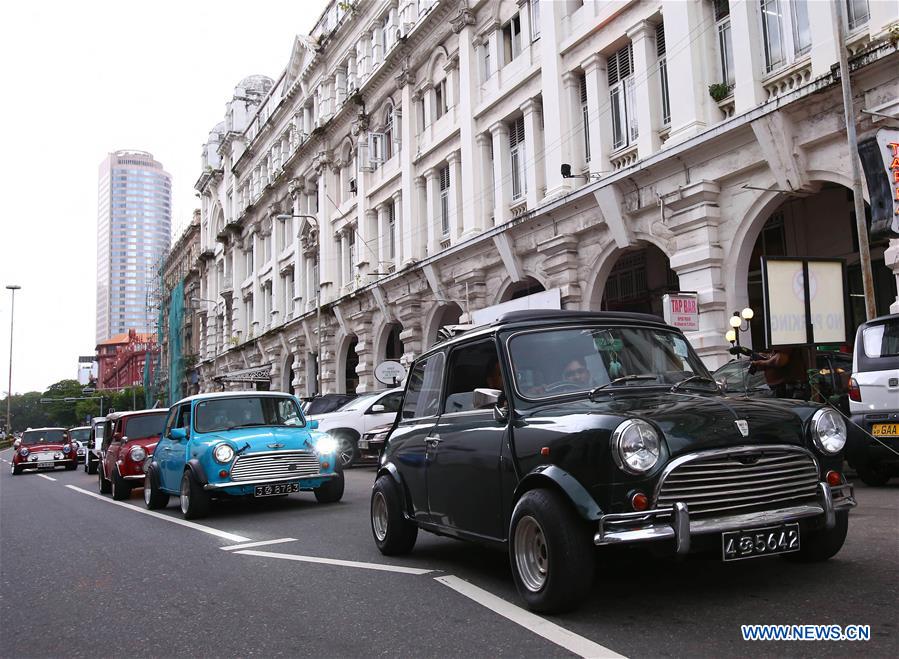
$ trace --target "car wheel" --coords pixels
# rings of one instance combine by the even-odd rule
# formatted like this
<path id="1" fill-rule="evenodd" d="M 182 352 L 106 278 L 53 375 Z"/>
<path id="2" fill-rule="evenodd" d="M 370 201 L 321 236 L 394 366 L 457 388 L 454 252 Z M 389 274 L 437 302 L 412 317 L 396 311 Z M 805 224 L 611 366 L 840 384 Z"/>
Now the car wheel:
<path id="1" fill-rule="evenodd" d="M 358 458 L 358 451 L 357 440 L 347 433 L 338 433 L 333 436 L 338 443 L 337 456 L 338 461 L 343 468 L 347 468 L 354 465 Z"/>
<path id="2" fill-rule="evenodd" d="M 875 465 L 868 464 L 857 469 L 858 476 L 862 482 L 871 487 L 881 487 L 887 484 L 890 479 L 890 475 L 888 471 L 879 468 Z"/>
<path id="3" fill-rule="evenodd" d="M 343 470 L 338 464 L 334 472 L 338 475 L 330 479 L 314 490 L 315 497 L 319 503 L 335 503 L 341 500 L 344 492 L 344 488 L 345 484 Z"/>
<path id="4" fill-rule="evenodd" d="M 77 467 L 77 462 L 73 462 L 73 463 L 65 466 L 66 470 L 75 470 Z"/>
<path id="5" fill-rule="evenodd" d="M 91 461 L 88 465 L 86 470 L 88 474 L 94 474 L 98 472 L 98 461 Z"/>
<path id="6" fill-rule="evenodd" d="M 784 554 L 784 558 L 793 561 L 807 563 L 825 561 L 837 554 L 844 544 L 848 530 L 848 511 L 841 511 L 836 513 L 836 523 L 832 529 L 823 528 L 811 531 L 801 536 L 800 541 L 800 551 Z"/>
<path id="7" fill-rule="evenodd" d="M 202 487 L 202 485 L 198 482 L 190 469 L 186 469 L 182 478 L 180 493 L 180 508 L 185 519 L 195 519 L 203 517 L 207 515 L 210 507 L 210 496 Z"/>
<path id="8" fill-rule="evenodd" d="M 573 609 L 586 597 L 592 586 L 595 564 L 589 528 L 560 494 L 552 490 L 536 489 L 524 494 L 514 509 L 510 527 L 509 542 L 511 567 L 516 587 L 530 610 L 548 613 Z"/>
<path id="9" fill-rule="evenodd" d="M 417 538 L 418 528 L 415 523 L 405 518 L 402 494 L 399 487 L 390 475 L 383 475 L 377 479 L 373 488 L 370 508 L 371 526 L 375 542 L 382 555 L 396 555 L 408 553 L 413 549 Z"/>
<path id="10" fill-rule="evenodd" d="M 113 472 L 111 481 L 112 497 L 115 500 L 125 500 L 129 498 L 131 491 L 130 484 L 122 478 L 117 468 L 115 468 Z"/>
<path id="11" fill-rule="evenodd" d="M 12 465 L 11 468 L 11 475 L 17 475 L 21 474 L 22 470 L 20 466 L 16 465 Z"/>
<path id="12" fill-rule="evenodd" d="M 159 490 L 154 484 L 154 480 L 149 472 L 145 477 L 144 486 L 144 501 L 147 509 L 153 510 L 165 508 L 169 500 L 169 495 Z"/>
<path id="13" fill-rule="evenodd" d="M 103 473 L 103 469 L 98 468 L 97 470 L 99 483 L 99 492 L 102 494 L 109 494 L 111 491 L 111 483 L 105 478 Z"/>

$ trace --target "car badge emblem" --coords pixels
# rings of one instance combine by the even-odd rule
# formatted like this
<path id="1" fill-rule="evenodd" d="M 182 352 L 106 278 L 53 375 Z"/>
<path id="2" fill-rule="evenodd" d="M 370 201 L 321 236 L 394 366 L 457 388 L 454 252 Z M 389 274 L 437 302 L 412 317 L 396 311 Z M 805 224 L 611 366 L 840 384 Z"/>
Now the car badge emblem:
<path id="1" fill-rule="evenodd" d="M 743 437 L 749 437 L 749 429 L 748 422 L 745 420 L 739 419 L 741 420 L 735 420 L 735 424 Z"/>
<path id="2" fill-rule="evenodd" d="M 272 444 L 267 444 L 267 447 L 272 449 L 276 449 L 283 448 L 285 444 L 281 443 L 270 443 Z"/>

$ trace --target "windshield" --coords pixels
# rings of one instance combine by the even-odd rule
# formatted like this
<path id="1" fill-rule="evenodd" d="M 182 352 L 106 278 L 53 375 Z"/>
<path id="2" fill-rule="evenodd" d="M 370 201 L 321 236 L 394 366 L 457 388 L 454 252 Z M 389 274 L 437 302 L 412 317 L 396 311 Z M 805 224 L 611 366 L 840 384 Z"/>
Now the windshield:
<path id="1" fill-rule="evenodd" d="M 303 426 L 302 417 L 299 408 L 294 399 L 288 397 L 256 396 L 252 397 L 219 398 L 200 401 L 195 405 L 194 426 L 197 432 L 204 433 L 245 427 L 264 426 Z"/>
<path id="2" fill-rule="evenodd" d="M 79 441 L 83 442 L 88 440 L 90 435 L 90 428 L 84 428 L 82 429 L 74 429 L 69 431 L 70 436 L 72 440 Z"/>
<path id="3" fill-rule="evenodd" d="M 750 375 L 748 371 L 750 360 L 746 360 L 732 361 L 716 370 L 713 374 L 714 379 L 724 385 L 725 391 L 732 392 L 741 392 L 757 390 L 768 389 L 764 376 L 764 373 L 760 371 Z"/>
<path id="4" fill-rule="evenodd" d="M 30 430 L 25 432 L 22 440 L 22 444 L 27 445 L 46 444 L 63 443 L 65 440 L 65 431 L 61 429 L 44 429 L 42 430 Z"/>
<path id="5" fill-rule="evenodd" d="M 127 419 L 124 431 L 126 437 L 131 439 L 144 438 L 154 436 L 161 436 L 167 416 L 167 413 L 142 415 Z"/>
<path id="6" fill-rule="evenodd" d="M 542 330 L 512 336 L 509 346 L 516 388 L 524 398 L 537 399 L 579 392 L 585 392 L 627 376 L 652 376 L 645 379 L 628 381 L 614 386 L 649 386 L 661 384 L 672 385 L 692 376 L 701 376 L 688 385 L 717 391 L 715 383 L 700 378 L 710 378 L 707 370 L 692 350 L 684 337 L 678 333 L 662 329 L 621 327 L 617 328 L 587 327 L 583 328 Z"/>

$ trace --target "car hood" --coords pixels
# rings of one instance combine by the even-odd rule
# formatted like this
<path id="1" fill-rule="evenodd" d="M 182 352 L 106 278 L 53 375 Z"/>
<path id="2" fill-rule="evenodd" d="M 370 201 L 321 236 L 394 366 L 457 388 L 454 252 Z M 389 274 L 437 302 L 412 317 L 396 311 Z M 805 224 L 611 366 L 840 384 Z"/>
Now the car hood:
<path id="1" fill-rule="evenodd" d="M 63 448 L 64 444 L 60 443 L 52 443 L 48 444 L 20 445 L 19 449 L 26 448 L 32 453 L 49 452 L 61 452 Z"/>
<path id="2" fill-rule="evenodd" d="M 260 427 L 258 428 L 241 428 L 228 431 L 222 431 L 203 435 L 201 440 L 204 444 L 213 445 L 225 440 L 238 451 L 249 443 L 249 448 L 242 454 L 276 450 L 313 450 L 312 441 L 314 433 L 303 427 Z"/>
<path id="3" fill-rule="evenodd" d="M 671 456 L 692 451 L 743 444 L 783 444 L 804 445 L 805 421 L 812 409 L 803 401 L 713 395 L 688 392 L 651 391 L 618 393 L 614 397 L 598 398 L 595 403 L 583 399 L 539 408 L 528 419 L 532 424 L 540 418 L 574 415 L 581 417 L 577 425 L 584 430 L 589 426 L 612 430 L 626 418 L 640 418 L 651 422 L 662 431 Z M 737 424 L 738 419 L 748 424 L 748 436 L 743 436 Z"/>

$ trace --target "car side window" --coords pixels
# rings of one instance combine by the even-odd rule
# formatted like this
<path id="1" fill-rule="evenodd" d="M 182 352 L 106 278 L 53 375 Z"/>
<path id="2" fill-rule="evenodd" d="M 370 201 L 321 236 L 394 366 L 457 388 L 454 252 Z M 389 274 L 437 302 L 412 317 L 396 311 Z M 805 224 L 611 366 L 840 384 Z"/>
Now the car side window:
<path id="1" fill-rule="evenodd" d="M 175 427 L 175 423 L 177 419 L 178 415 L 180 411 L 180 406 L 173 406 L 170 410 L 167 419 L 163 433 L 162 438 L 168 437 L 172 428 Z"/>
<path id="2" fill-rule="evenodd" d="M 473 397 L 476 388 L 503 389 L 502 378 L 495 344 L 491 339 L 457 347 L 451 352 L 449 360 L 447 389 L 443 409 L 444 413 L 460 412 L 474 410 Z"/>
<path id="3" fill-rule="evenodd" d="M 409 380 L 403 405 L 402 418 L 408 419 L 432 416 L 437 415 L 443 373 L 444 359 L 443 353 L 437 353 L 415 364 L 409 376 Z"/>
<path id="4" fill-rule="evenodd" d="M 399 411 L 400 403 L 402 399 L 402 392 L 394 392 L 384 396 L 378 400 L 376 404 L 384 405 L 384 412 L 387 413 L 393 412 L 394 413 Z"/>
<path id="5" fill-rule="evenodd" d="M 190 426 L 190 404 L 185 404 L 180 406 L 178 416 L 174 427 L 183 428 L 189 432 Z"/>

